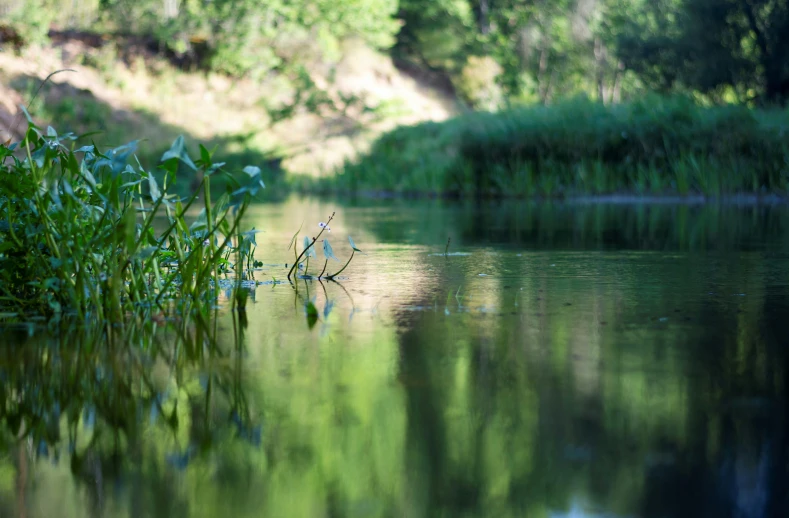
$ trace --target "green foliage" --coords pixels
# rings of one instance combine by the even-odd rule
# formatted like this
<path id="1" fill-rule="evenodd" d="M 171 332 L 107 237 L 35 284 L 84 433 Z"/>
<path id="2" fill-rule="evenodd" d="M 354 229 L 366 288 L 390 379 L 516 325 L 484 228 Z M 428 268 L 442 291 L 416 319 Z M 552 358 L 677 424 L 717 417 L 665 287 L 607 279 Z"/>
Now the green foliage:
<path id="1" fill-rule="evenodd" d="M 478 99 L 479 80 L 484 78 L 484 89 L 490 88 L 489 70 L 496 69 L 496 84 L 506 95 L 505 101 L 546 103 L 583 94 L 611 103 L 648 89 L 664 92 L 693 92 L 717 102 L 725 101 L 782 103 L 789 97 L 789 7 L 784 0 L 561 0 L 546 2 L 515 0 L 403 0 L 295 1 L 215 0 L 210 2 L 166 0 L 78 0 L 66 11 L 55 0 L 0 0 L 8 15 L 4 22 L 27 43 L 43 43 L 51 27 L 122 33 L 150 38 L 181 66 L 263 78 L 272 72 L 281 73 L 301 84 L 301 67 L 330 66 L 339 59 L 343 42 L 353 38 L 377 49 L 395 48 L 393 53 L 451 84 L 472 107 L 491 108 L 489 96 Z M 298 87 L 316 96 L 315 88 Z"/>
<path id="2" fill-rule="evenodd" d="M 502 97 L 501 89 L 497 84 L 497 80 L 503 71 L 494 59 L 488 56 L 482 57 L 470 56 L 466 64 L 462 69 L 457 82 L 458 93 L 472 106 L 481 109 L 494 110 L 501 105 Z"/>
<path id="3" fill-rule="evenodd" d="M 520 108 L 496 114 L 474 112 L 443 123 L 429 123 L 395 130 L 381 138 L 365 156 L 350 164 L 332 181 L 322 186 L 343 190 L 380 190 L 508 196 L 549 196 L 624 192 L 722 195 L 728 193 L 785 193 L 789 183 L 789 138 L 785 121 L 769 112 L 752 111 L 742 107 L 703 108 L 684 98 L 665 99 L 649 98 L 641 102 L 606 107 L 598 103 L 581 100 L 545 107 Z"/>
<path id="4" fill-rule="evenodd" d="M 446 73 L 460 94 L 477 107 L 489 107 L 487 102 L 478 103 L 468 92 L 471 69 L 479 67 L 470 57 L 489 59 L 502 70 L 495 74 L 497 83 L 512 101 L 537 101 L 545 103 L 555 99 L 581 94 L 596 94 L 602 99 L 620 98 L 623 86 L 631 86 L 614 55 L 614 43 L 619 25 L 601 23 L 615 18 L 615 14 L 629 7 L 610 0 L 591 1 L 565 0 L 554 2 L 524 2 L 520 0 L 491 1 L 487 0 L 445 0 L 429 3 L 412 0 L 403 0 L 400 7 L 406 25 L 398 35 L 397 51 L 434 70 Z M 630 4 L 630 0 L 619 2 Z"/>
<path id="5" fill-rule="evenodd" d="M 51 24 L 56 20 L 58 11 L 57 6 L 59 2 L 51 0 L 22 0 L 24 1 L 8 2 L 7 7 L 0 1 L 0 9 L 5 6 L 7 10 L 3 18 L 0 22 L 0 27 L 7 25 L 12 28 L 16 36 L 25 44 L 41 44 L 46 42 Z"/>
<path id="6" fill-rule="evenodd" d="M 719 100 L 729 95 L 742 102 L 758 99 L 771 103 L 785 102 L 789 94 L 789 7 L 785 1 L 775 0 L 736 1 L 731 0 L 666 0 L 646 7 L 648 15 L 628 20 L 618 37 L 618 52 L 626 66 L 637 72 L 651 87 L 664 90 L 682 88 L 703 92 Z"/>
<path id="7" fill-rule="evenodd" d="M 200 159 L 193 162 L 186 153 L 183 138 L 177 138 L 170 150 L 163 155 L 160 175 L 128 164 L 136 148 L 136 142 L 101 152 L 94 144 L 75 149 L 73 134 L 60 135 L 51 127 L 44 132 L 31 121 L 22 143 L 0 145 L 0 307 L 26 316 L 63 313 L 118 322 L 143 307 L 163 307 L 176 296 L 181 310 L 188 311 L 192 304 L 203 303 L 215 296 L 219 275 L 235 268 L 237 275 L 253 250 L 254 236 L 238 233 L 238 225 L 254 194 L 262 185 L 259 169 L 248 169 L 249 183 L 221 196 L 215 204 L 211 203 L 210 178 L 220 173 L 222 164 L 213 163 L 210 153 L 202 146 Z M 202 174 L 201 190 L 185 201 L 168 192 L 179 163 Z M 192 224 L 187 224 L 186 215 L 201 193 L 205 207 Z"/>
<path id="8" fill-rule="evenodd" d="M 391 46 L 399 26 L 393 17 L 397 9 L 397 0 L 352 0 L 339 3 L 327 0 L 313 1 L 300 0 L 295 2 L 279 0 L 262 3 L 254 0 L 216 0 L 210 2 L 163 0 L 81 0 L 76 3 L 86 8 L 84 16 L 93 30 L 114 31 L 152 37 L 176 56 L 181 63 L 187 66 L 212 69 L 234 75 L 252 74 L 261 76 L 271 70 L 328 58 L 336 58 L 340 42 L 348 38 L 359 38 L 377 49 Z M 11 25 L 19 28 L 28 42 L 44 40 L 53 23 L 62 17 L 60 3 L 49 0 L 37 0 L 23 3 L 12 11 Z"/>
<path id="9" fill-rule="evenodd" d="M 738 1 L 734 0 L 564 0 L 552 2 L 526 2 L 519 0 L 443 0 L 427 4 L 416 0 L 403 0 L 400 8 L 406 25 L 398 36 L 398 51 L 435 70 L 444 71 L 465 96 L 462 71 L 469 56 L 490 56 L 503 68 L 499 81 L 512 100 L 548 102 L 583 93 L 608 102 L 639 91 L 639 83 L 660 91 L 690 91 L 700 93 L 715 101 L 751 101 L 784 102 L 789 96 L 789 8 L 786 2 L 777 0 Z"/>

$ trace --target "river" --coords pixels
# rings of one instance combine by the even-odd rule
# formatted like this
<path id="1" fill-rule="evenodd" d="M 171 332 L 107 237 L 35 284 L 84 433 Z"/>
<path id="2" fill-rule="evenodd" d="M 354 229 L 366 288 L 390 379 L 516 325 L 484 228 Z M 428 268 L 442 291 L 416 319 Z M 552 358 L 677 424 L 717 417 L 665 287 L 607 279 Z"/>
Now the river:
<path id="1" fill-rule="evenodd" d="M 229 311 L 224 293 L 215 319 L 178 343 L 164 321 L 153 334 L 125 331 L 110 342 L 101 334 L 26 326 L 8 329 L 0 359 L 4 426 L 0 440 L 0 515 L 23 517 L 330 517 L 464 517 L 769 517 L 789 513 L 789 208 L 781 206 L 617 203 L 463 203 L 434 200 L 367 200 L 335 203 L 297 197 L 252 208 L 245 222 L 257 230 L 259 268 L 244 315 Z M 334 210 L 328 240 L 343 263 L 350 255 L 349 234 L 361 251 L 335 282 L 298 281 L 298 291 L 284 279 L 294 254 L 286 249 L 293 233 L 313 237 Z M 309 269 L 323 268 L 322 246 Z M 343 265 L 330 260 L 329 273 Z"/>

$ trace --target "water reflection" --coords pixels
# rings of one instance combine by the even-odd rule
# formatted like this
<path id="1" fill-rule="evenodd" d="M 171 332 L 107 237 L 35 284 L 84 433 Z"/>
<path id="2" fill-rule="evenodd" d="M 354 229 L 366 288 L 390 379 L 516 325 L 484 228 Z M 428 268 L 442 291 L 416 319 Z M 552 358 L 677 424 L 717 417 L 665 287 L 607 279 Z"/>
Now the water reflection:
<path id="1" fill-rule="evenodd" d="M 3 516 L 80 515 L 88 511 L 98 516 L 109 515 L 116 497 L 125 494 L 135 509 L 147 515 L 169 515 L 164 508 L 159 511 L 159 500 L 169 501 L 170 472 L 183 470 L 219 442 L 243 440 L 254 446 L 260 446 L 261 430 L 248 404 L 242 385 L 243 323 L 235 314 L 221 324 L 197 316 L 186 322 L 164 322 L 151 315 L 122 329 L 60 322 L 49 329 L 29 337 L 26 329 L 6 333 L 6 343 L 0 351 L 0 417 L 5 425 L 0 433 L 4 453 L 0 491 L 0 507 Z M 232 340 L 217 341 L 217 333 L 228 323 L 233 326 Z M 159 487 L 153 502 L 143 497 L 143 487 Z M 69 482 L 61 485 L 67 472 L 71 475 Z M 70 505 L 65 509 L 58 509 L 65 499 Z"/>
<path id="2" fill-rule="evenodd" d="M 390 202 L 341 206 L 306 199 L 258 208 L 248 225 L 266 229 L 257 241 L 267 266 L 258 272 L 246 315 L 223 311 L 211 322 L 150 323 L 141 330 L 131 327 L 122 333 L 60 333 L 9 338 L 0 358 L 4 428 L 0 481 L 0 514 L 24 516 L 542 516 L 546 517 L 783 516 L 789 511 L 786 324 L 789 313 L 787 208 L 773 207 L 466 205 Z M 355 261 L 339 283 L 300 282 L 297 288 L 267 281 L 283 278 L 291 234 L 305 220 L 305 228 L 335 210 L 331 239 L 341 243 L 348 232 L 370 255 Z M 448 236 L 455 256 L 441 256 Z M 342 260 L 351 252 L 334 244 Z"/>

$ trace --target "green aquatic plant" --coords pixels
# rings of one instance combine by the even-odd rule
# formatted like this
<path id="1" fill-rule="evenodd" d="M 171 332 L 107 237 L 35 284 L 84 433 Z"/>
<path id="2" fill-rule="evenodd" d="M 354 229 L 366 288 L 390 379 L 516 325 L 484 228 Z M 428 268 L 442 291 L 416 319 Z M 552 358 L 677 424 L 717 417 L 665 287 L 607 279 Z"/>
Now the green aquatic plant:
<path id="1" fill-rule="evenodd" d="M 352 260 L 356 252 L 364 254 L 355 244 L 351 236 L 349 234 L 348 239 L 352 250 L 351 255 L 348 260 L 342 268 L 333 274 L 326 277 L 330 280 L 336 277 L 344 271 L 348 266 Z M 328 241 L 324 242 L 325 247 L 328 247 Z"/>
<path id="2" fill-rule="evenodd" d="M 287 277 L 289 282 L 295 270 L 304 267 L 304 271 L 301 277 L 305 279 L 313 279 L 308 273 L 310 258 L 316 258 L 315 244 L 324 232 L 332 232 L 329 226 L 335 215 L 334 211 L 326 222 L 321 222 L 317 225 L 321 230 L 317 235 L 311 239 L 305 236 L 303 243 L 303 250 L 296 258 L 288 273 Z M 330 259 L 341 262 L 336 256 L 328 239 L 324 238 L 322 241 L 323 252 L 325 260 L 324 265 L 320 273 L 314 278 L 332 280 L 345 270 L 352 260 L 356 252 L 364 254 L 356 245 L 351 236 L 349 234 L 348 238 L 352 251 L 348 260 L 335 274 L 323 275 L 327 272 L 328 263 Z M 294 247 L 295 252 L 295 241 L 298 230 L 292 239 L 290 246 Z M 303 264 L 301 259 L 306 259 Z"/>
<path id="3" fill-rule="evenodd" d="M 0 308 L 6 315 L 22 318 L 38 315 L 68 314 L 118 323 L 141 308 L 156 307 L 163 310 L 175 301 L 183 310 L 215 299 L 220 278 L 254 263 L 254 231 L 241 233 L 238 226 L 254 195 L 264 187 L 259 167 L 246 167 L 244 185 L 222 169 L 223 163 L 213 163 L 211 151 L 200 145 L 200 159 L 194 160 L 188 155 L 183 137 L 178 137 L 164 154 L 156 171 L 144 170 L 135 159 L 136 142 L 103 151 L 94 145 L 75 146 L 79 137 L 71 133 L 60 135 L 51 126 L 42 131 L 24 111 L 29 126 L 21 142 L 0 144 Z M 201 178 L 199 190 L 184 200 L 168 192 L 180 167 Z M 211 198 L 211 178 L 220 174 L 228 177 L 228 190 L 214 202 Z"/>

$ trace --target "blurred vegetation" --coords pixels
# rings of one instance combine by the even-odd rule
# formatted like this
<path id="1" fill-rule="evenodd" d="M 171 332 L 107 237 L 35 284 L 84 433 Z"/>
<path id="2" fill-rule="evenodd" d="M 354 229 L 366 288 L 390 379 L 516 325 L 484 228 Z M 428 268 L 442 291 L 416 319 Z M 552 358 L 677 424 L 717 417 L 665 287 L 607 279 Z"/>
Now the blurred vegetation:
<path id="1" fill-rule="evenodd" d="M 364 124 L 347 116 L 350 111 L 372 111 L 357 94 L 329 92 L 346 42 L 352 41 L 389 53 L 401 69 L 459 99 L 469 110 L 512 110 L 499 116 L 469 114 L 441 126 L 428 124 L 387 134 L 358 165 L 351 165 L 336 181 L 335 188 L 521 195 L 619 191 L 665 193 L 783 192 L 786 181 L 784 126 L 773 123 L 786 114 L 710 106 L 733 105 L 767 109 L 786 103 L 789 96 L 789 6 L 783 0 L 557 0 L 357 0 L 342 2 L 223 0 L 74 0 L 67 10 L 54 0 L 0 0 L 0 37 L 12 47 L 45 43 L 48 37 L 70 30 L 98 36 L 101 40 L 125 38 L 162 55 L 181 68 L 248 78 L 266 85 L 274 77 L 284 79 L 290 94 L 273 101 L 261 100 L 273 124 L 302 111 L 327 119 L 337 115 L 350 133 L 363 131 Z M 83 101 L 63 100 L 50 109 L 52 118 L 77 119 L 110 128 L 108 113 Z M 688 99 L 663 101 L 649 96 L 654 93 Z M 610 109 L 568 99 L 589 98 Z M 520 108 L 524 105 L 552 105 L 550 110 Z M 279 160 L 271 154 L 260 160 Z"/>
<path id="2" fill-rule="evenodd" d="M 604 102 L 615 102 L 646 90 L 692 92 L 712 101 L 784 103 L 789 96 L 789 6 L 781 0 L 722 1 L 718 0 L 568 0 L 549 1 L 533 0 L 401 0 L 399 15 L 404 24 L 394 49 L 396 56 L 414 61 L 449 78 L 467 101 L 474 103 L 476 97 L 467 95 L 470 84 L 481 81 L 487 74 L 469 82 L 467 67 L 479 56 L 491 56 L 503 68 L 495 83 L 505 91 L 507 102 L 548 102 L 583 93 Z"/>
<path id="3" fill-rule="evenodd" d="M 713 196 L 738 193 L 785 193 L 789 184 L 789 134 L 784 111 L 759 111 L 740 106 L 703 107 L 686 98 L 651 98 L 608 106 L 583 99 L 546 106 L 523 107 L 496 113 L 470 113 L 443 123 L 425 123 L 411 127 L 401 127 L 381 137 L 367 154 L 346 166 L 337 176 L 310 185 L 328 190 L 379 190 L 464 195 L 525 196 L 554 196 L 609 193 L 698 194 Z"/>
<path id="4" fill-rule="evenodd" d="M 107 34 L 139 35 L 148 37 L 183 66 L 217 70 L 236 76 L 249 74 L 260 77 L 273 70 L 297 63 L 320 61 L 327 55 L 336 55 L 341 40 L 350 36 L 360 38 L 374 47 L 391 46 L 398 25 L 392 17 L 397 5 L 396 0 L 354 0 L 338 4 L 327 1 L 287 1 L 221 0 L 209 2 L 170 0 L 78 0 L 66 10 L 58 0 L 1 0 L 0 7 L 6 21 L 26 43 L 45 43 L 51 28 L 75 29 Z"/>
<path id="5" fill-rule="evenodd" d="M 751 0 L 747 2 L 711 0 L 556 0 L 355 0 L 339 3 L 327 1 L 181 0 L 74 0 L 66 10 L 55 0 L 0 0 L 0 23 L 26 44 L 45 42 L 51 29 L 72 29 L 108 35 L 137 35 L 147 37 L 181 65 L 261 78 L 272 72 L 297 71 L 299 66 L 317 66 L 336 61 L 343 41 L 352 37 L 378 49 L 391 49 L 393 57 L 410 62 L 447 79 L 470 104 L 480 103 L 476 89 L 502 88 L 506 103 L 529 101 L 547 102 L 582 93 L 606 101 L 615 101 L 646 89 L 694 92 L 710 100 L 783 102 L 789 95 L 789 35 L 789 7 L 782 0 Z M 482 57 L 492 61 L 480 66 Z"/>

